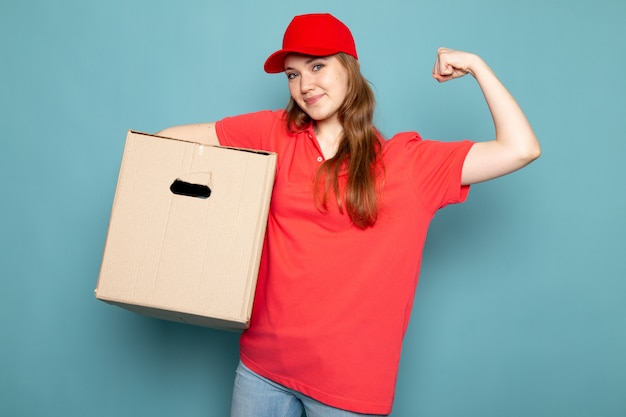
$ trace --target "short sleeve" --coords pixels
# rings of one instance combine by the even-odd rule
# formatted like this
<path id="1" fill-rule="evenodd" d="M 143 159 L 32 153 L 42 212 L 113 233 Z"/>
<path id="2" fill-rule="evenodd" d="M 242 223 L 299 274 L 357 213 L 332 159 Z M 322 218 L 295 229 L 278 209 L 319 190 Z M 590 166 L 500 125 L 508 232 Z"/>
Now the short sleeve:
<path id="1" fill-rule="evenodd" d="M 276 151 L 275 146 L 272 142 L 273 133 L 277 129 L 284 128 L 283 111 L 272 111 L 266 110 L 257 112 L 224 118 L 216 123 L 216 131 L 220 145 L 227 146 L 270 151 Z"/>
<path id="2" fill-rule="evenodd" d="M 470 186 L 461 184 L 463 164 L 468 153 L 474 142 L 468 141 L 447 142 L 430 140 L 424 140 L 417 134 L 412 134 L 405 139 L 404 146 L 405 154 L 407 158 L 407 172 L 418 196 L 428 208 L 434 211 L 448 205 L 464 202 L 468 195 Z"/>

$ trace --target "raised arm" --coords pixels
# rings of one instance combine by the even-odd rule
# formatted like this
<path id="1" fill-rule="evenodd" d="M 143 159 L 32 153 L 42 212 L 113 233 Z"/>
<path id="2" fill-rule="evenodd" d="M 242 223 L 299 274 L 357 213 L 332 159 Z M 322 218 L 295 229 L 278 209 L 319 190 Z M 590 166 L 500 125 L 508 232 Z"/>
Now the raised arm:
<path id="1" fill-rule="evenodd" d="M 215 123 L 201 123 L 199 124 L 192 124 L 175 126 L 164 129 L 158 132 L 157 135 L 171 138 L 191 140 L 200 143 L 208 145 L 219 145 L 219 141 L 215 129 Z"/>
<path id="2" fill-rule="evenodd" d="M 539 157 L 541 153 L 540 145 L 529 123 L 517 102 L 495 75 L 486 63 L 478 56 L 474 54 L 445 48 L 440 48 L 437 55 L 437 59 L 433 69 L 433 76 L 437 81 L 442 82 L 470 74 L 476 79 L 484 95 L 493 119 L 496 136 L 495 140 L 475 143 L 469 152 L 464 163 L 462 174 L 462 181 L 464 185 L 476 183 L 502 176 L 522 168 Z"/>

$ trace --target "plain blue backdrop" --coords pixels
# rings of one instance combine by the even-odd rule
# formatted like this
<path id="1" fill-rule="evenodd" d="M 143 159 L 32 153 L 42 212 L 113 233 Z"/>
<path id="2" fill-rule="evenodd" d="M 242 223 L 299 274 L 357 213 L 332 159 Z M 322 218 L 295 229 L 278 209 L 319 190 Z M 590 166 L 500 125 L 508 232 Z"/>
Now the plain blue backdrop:
<path id="1" fill-rule="evenodd" d="M 473 188 L 467 203 L 442 210 L 436 217 L 429 234 L 415 306 L 403 351 L 393 416 L 402 417 L 485 417 L 626 416 L 626 152 L 625 1 L 492 0 L 429 2 L 419 0 L 281 1 L 121 1 L 38 0 L 0 3 L 0 415 L 4 417 L 228 416 L 231 386 L 238 355 L 238 334 L 150 319 L 97 301 L 93 296 L 127 129 L 154 132 L 171 125 L 207 121 L 253 110 L 284 107 L 288 97 L 284 76 L 264 74 L 261 67 L 267 55 L 279 48 L 284 29 L 294 14 L 329 11 L 345 21 L 354 32 L 364 74 L 372 82 L 378 98 L 377 124 L 385 134 L 417 129 L 424 137 L 444 140 L 493 138 L 492 123 L 478 86 L 469 77 L 440 85 L 430 77 L 436 49 L 443 46 L 477 52 L 490 64 L 524 108 L 542 143 L 543 157 L 525 170 Z"/>

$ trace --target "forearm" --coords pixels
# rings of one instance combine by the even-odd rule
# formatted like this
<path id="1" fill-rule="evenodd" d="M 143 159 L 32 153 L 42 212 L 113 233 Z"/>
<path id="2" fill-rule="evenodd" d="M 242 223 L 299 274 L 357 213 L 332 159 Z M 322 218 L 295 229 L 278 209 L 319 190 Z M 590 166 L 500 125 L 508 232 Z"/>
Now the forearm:
<path id="1" fill-rule="evenodd" d="M 207 145 L 219 145 L 219 141 L 215 129 L 215 123 L 200 123 L 198 124 L 192 124 L 169 127 L 158 132 L 157 135 L 162 136 L 193 141 Z"/>

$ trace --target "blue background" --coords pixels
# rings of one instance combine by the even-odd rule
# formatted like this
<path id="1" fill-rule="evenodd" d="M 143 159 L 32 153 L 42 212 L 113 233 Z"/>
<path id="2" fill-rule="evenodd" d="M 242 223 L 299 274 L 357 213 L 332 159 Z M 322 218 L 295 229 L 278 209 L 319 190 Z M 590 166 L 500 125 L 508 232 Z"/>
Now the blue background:
<path id="1" fill-rule="evenodd" d="M 430 77 L 437 46 L 476 51 L 488 62 L 523 106 L 542 143 L 543 157 L 523 171 L 474 187 L 467 203 L 441 210 L 430 229 L 412 320 L 405 341 L 393 416 L 461 416 L 626 416 L 626 199 L 625 82 L 626 1 L 465 1 L 429 2 L 413 0 L 291 1 L 105 1 L 2 1 L 0 16 L 0 416 L 226 416 L 238 351 L 238 334 L 145 318 L 98 301 L 93 297 L 127 129 L 154 132 L 171 125 L 216 120 L 227 115 L 284 106 L 288 97 L 284 77 L 262 72 L 264 58 L 279 47 L 285 27 L 293 15 L 328 10 L 349 24 L 356 39 L 364 74 L 373 84 L 379 101 L 377 123 L 385 134 L 417 129 L 424 137 L 444 140 L 493 138 L 493 126 L 477 84 L 469 77 L 440 85 Z"/>

